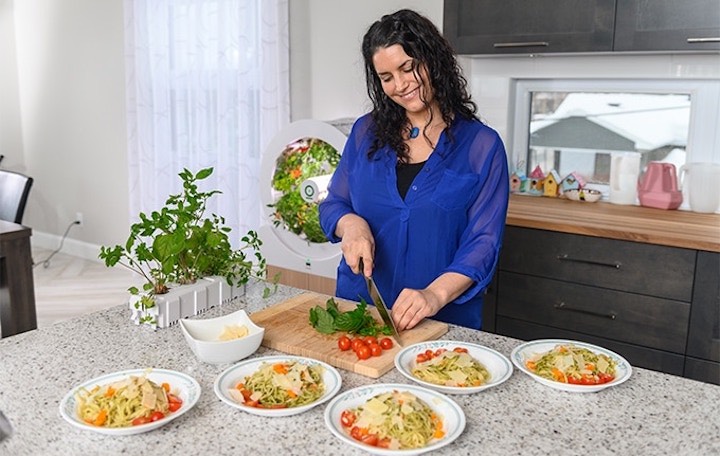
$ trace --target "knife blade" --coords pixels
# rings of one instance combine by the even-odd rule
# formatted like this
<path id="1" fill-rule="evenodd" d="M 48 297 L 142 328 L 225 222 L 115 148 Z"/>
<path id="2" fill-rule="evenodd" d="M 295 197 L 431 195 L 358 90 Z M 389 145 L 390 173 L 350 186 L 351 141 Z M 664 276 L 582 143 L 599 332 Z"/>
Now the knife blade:
<path id="1" fill-rule="evenodd" d="M 369 294 L 385 325 L 391 328 L 392 334 L 398 345 L 403 346 L 403 344 L 396 326 L 380 293 L 372 277 L 364 276 Z M 359 264 L 360 273 L 364 275 L 364 267 L 362 257 Z"/>
<path id="2" fill-rule="evenodd" d="M 0 442 L 9 437 L 13 434 L 13 429 L 9 421 L 5 416 L 1 410 L 0 412 Z"/>

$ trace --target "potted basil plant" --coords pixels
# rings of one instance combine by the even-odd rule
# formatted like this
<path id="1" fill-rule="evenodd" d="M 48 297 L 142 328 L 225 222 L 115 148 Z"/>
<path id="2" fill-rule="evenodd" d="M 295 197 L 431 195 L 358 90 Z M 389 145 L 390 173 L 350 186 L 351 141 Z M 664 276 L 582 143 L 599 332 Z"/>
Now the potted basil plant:
<path id="1" fill-rule="evenodd" d="M 125 244 L 101 248 L 99 256 L 109 268 L 120 265 L 134 271 L 144 279 L 143 288 L 129 287 L 132 318 L 137 324 L 148 324 L 155 328 L 171 326 L 181 318 L 200 313 L 211 307 L 231 301 L 244 293 L 244 287 L 250 279 L 264 280 L 266 276 L 266 263 L 260 252 L 261 241 L 256 232 L 251 230 L 241 238 L 242 245 L 237 249 L 233 249 L 229 236 L 231 229 L 225 225 L 225 219 L 215 214 L 206 217 L 207 201 L 221 191 L 199 191 L 197 183 L 211 176 L 214 168 L 205 168 L 194 174 L 185 168 L 179 175 L 183 182 L 183 193 L 169 196 L 163 208 L 150 214 L 140 213 L 138 222 L 131 225 L 130 234 Z M 267 286 L 264 293 L 266 297 L 271 291 Z"/>

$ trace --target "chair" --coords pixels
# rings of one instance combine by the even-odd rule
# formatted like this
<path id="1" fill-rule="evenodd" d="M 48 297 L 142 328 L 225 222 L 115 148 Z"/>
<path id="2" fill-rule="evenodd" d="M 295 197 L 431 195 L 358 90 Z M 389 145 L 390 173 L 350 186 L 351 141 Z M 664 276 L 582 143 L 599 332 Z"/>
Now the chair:
<path id="1" fill-rule="evenodd" d="M 6 170 L 0 170 L 0 219 L 14 223 L 21 224 L 30 190 L 33 182 L 32 178 L 19 173 Z"/>

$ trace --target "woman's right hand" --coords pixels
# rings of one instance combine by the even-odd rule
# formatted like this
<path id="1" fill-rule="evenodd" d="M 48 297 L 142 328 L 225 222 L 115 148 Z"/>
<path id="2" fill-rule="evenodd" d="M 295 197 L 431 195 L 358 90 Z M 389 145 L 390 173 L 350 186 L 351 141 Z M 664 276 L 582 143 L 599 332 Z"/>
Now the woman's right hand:
<path id="1" fill-rule="evenodd" d="M 374 238 L 369 226 L 365 220 L 356 214 L 345 214 L 338 222 L 336 230 L 336 235 L 342 239 L 341 244 L 341 248 L 345 260 L 347 264 L 355 274 L 362 273 L 364 276 L 371 277 L 374 266 Z M 359 267 L 360 258 L 363 258 L 363 262 L 364 270 L 360 272 Z"/>

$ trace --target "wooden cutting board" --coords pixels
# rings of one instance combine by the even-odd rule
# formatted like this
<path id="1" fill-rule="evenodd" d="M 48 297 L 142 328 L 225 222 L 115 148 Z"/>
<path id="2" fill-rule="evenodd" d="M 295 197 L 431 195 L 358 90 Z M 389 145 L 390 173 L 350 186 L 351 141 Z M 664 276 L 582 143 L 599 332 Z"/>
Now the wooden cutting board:
<path id="1" fill-rule="evenodd" d="M 330 296 L 308 292 L 299 295 L 250 315 L 251 321 L 266 329 L 262 345 L 285 353 L 317 359 L 333 366 L 374 378 L 378 378 L 394 367 L 394 357 L 402 348 L 396 342 L 391 350 L 384 350 L 382 356 L 359 360 L 352 350 L 340 351 L 336 342 L 343 333 L 327 335 L 318 332 L 309 324 L 309 310 L 317 305 L 324 307 Z M 437 339 L 448 331 L 448 325 L 445 323 L 427 319 L 411 330 L 403 331 L 401 335 L 404 346 L 423 341 Z M 342 312 L 354 309 L 358 303 L 337 298 L 333 298 Z M 375 307 L 370 305 L 368 309 L 378 322 L 382 321 Z"/>

